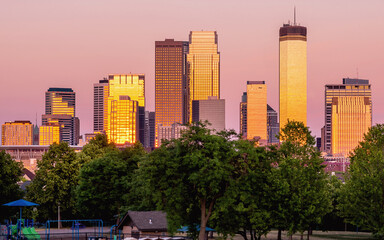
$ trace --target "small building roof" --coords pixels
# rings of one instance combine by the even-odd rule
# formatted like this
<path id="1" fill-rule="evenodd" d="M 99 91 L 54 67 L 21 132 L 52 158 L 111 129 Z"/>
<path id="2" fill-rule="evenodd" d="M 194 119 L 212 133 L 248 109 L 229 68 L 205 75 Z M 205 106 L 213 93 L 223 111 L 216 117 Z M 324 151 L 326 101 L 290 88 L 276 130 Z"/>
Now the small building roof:
<path id="1" fill-rule="evenodd" d="M 118 230 L 123 228 L 123 226 L 129 225 L 133 225 L 137 227 L 139 231 L 152 231 L 150 232 L 159 231 L 167 231 L 167 224 L 166 213 L 161 211 L 128 211 L 121 221 L 118 226 Z"/>

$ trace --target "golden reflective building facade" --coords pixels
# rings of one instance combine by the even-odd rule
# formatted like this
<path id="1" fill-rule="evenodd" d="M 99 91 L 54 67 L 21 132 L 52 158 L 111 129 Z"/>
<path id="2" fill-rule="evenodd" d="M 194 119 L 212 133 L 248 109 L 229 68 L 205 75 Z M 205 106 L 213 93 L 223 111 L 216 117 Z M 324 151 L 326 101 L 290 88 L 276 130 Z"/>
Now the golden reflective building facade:
<path id="1" fill-rule="evenodd" d="M 187 55 L 188 70 L 189 90 L 189 121 L 191 121 L 192 105 L 192 100 L 206 100 L 210 96 L 215 96 L 220 100 L 220 54 L 218 51 L 218 37 L 216 31 L 191 31 L 189 38 L 189 52 Z"/>
<path id="2" fill-rule="evenodd" d="M 268 139 L 267 130 L 267 87 L 264 81 L 248 81 L 247 84 L 247 139 L 258 139 L 260 144 L 266 144 Z"/>
<path id="3" fill-rule="evenodd" d="M 345 78 L 342 85 L 325 85 L 325 124 L 323 132 L 324 138 L 324 150 L 334 156 L 341 156 L 348 157 L 350 152 L 357 147 L 359 142 L 363 140 L 364 135 L 372 125 L 372 113 L 371 90 L 371 86 L 368 80 Z"/>
<path id="4" fill-rule="evenodd" d="M 131 100 L 129 96 L 124 96 L 120 95 L 118 100 L 111 100 L 110 105 L 110 112 L 108 137 L 110 141 L 116 144 L 130 144 L 135 143 L 138 139 L 138 129 L 137 125 L 138 121 L 138 101 Z"/>
<path id="5" fill-rule="evenodd" d="M 158 127 L 161 123 L 162 127 L 171 126 L 175 123 L 183 124 L 188 121 L 188 98 L 186 60 L 186 55 L 188 52 L 189 43 L 182 41 L 175 41 L 172 39 L 165 39 L 165 41 L 156 41 L 155 44 L 155 122 L 155 147 L 158 147 L 160 143 Z"/>
<path id="6" fill-rule="evenodd" d="M 32 145 L 33 143 L 33 126 L 30 121 L 16 121 L 12 122 L 5 122 L 2 126 L 2 145 Z"/>
<path id="7" fill-rule="evenodd" d="M 307 122 L 307 29 L 301 26 L 286 24 L 280 28 L 279 47 L 279 78 L 280 76 L 279 85 L 279 115 L 280 129 L 284 127 L 288 121 L 288 119 L 303 122 L 306 126 Z"/>
<path id="8" fill-rule="evenodd" d="M 42 125 L 46 125 L 55 121 L 59 122 L 62 129 L 60 141 L 66 142 L 70 145 L 76 145 L 79 143 L 80 129 L 80 122 L 76 115 L 75 109 L 76 95 L 74 91 L 70 88 L 49 88 L 45 95 L 45 115 L 42 116 Z M 48 140 L 41 139 L 42 142 L 48 142 Z"/>
<path id="9" fill-rule="evenodd" d="M 108 121 L 107 126 L 105 129 L 109 140 L 117 144 L 131 144 L 135 142 L 144 137 L 144 126 L 145 90 L 145 78 L 144 74 L 132 74 L 120 75 L 114 74 L 109 76 L 109 86 L 108 109 Z M 143 118 L 139 118 L 141 114 Z"/>
<path id="10" fill-rule="evenodd" d="M 60 143 L 61 139 L 61 127 L 58 121 L 52 121 L 46 125 L 44 125 L 40 126 L 39 131 L 39 145 L 50 145 L 54 143 Z"/>

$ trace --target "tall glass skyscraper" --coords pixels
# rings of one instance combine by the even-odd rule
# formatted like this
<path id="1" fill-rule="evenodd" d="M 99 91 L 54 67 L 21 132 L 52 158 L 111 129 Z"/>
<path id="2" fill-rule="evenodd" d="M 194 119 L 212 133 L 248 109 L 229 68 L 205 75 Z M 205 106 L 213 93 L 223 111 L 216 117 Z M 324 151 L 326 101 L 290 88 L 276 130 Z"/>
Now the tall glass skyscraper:
<path id="1" fill-rule="evenodd" d="M 79 141 L 79 120 L 76 116 L 75 109 L 75 104 L 76 96 L 74 91 L 70 88 L 49 88 L 45 95 L 45 115 L 42 116 L 42 125 L 50 125 L 47 123 L 59 123 L 61 130 L 61 141 L 64 141 L 71 145 L 77 145 Z M 46 142 L 43 138 L 40 142 Z"/>
<path id="2" fill-rule="evenodd" d="M 156 41 L 155 44 L 155 136 L 155 146 L 158 147 L 161 139 L 158 139 L 158 127 L 160 123 L 163 126 L 171 126 L 175 123 L 183 124 L 188 121 L 188 97 L 186 59 L 186 55 L 188 52 L 189 43 L 182 41 L 175 41 L 172 39 L 165 39 L 165 41 Z"/>
<path id="3" fill-rule="evenodd" d="M 189 119 L 191 122 L 192 104 L 192 100 L 207 100 L 209 96 L 215 96 L 220 100 L 220 54 L 218 51 L 218 37 L 216 31 L 191 31 L 189 38 L 190 45 L 189 46 L 189 53 L 187 54 L 187 58 L 189 73 Z"/>
<path id="4" fill-rule="evenodd" d="M 134 143 L 138 140 L 144 144 L 145 130 L 145 78 L 144 74 L 126 74 L 122 75 L 118 74 L 114 74 L 109 76 L 108 118 L 107 128 L 105 129 L 109 140 L 119 144 Z"/>
<path id="5" fill-rule="evenodd" d="M 267 132 L 267 87 L 264 81 L 248 81 L 247 84 L 247 139 L 252 139 L 257 138 L 260 144 L 266 144 L 268 139 Z"/>
<path id="6" fill-rule="evenodd" d="M 94 132 L 97 133 L 105 133 L 105 127 L 107 126 L 108 122 L 108 104 L 109 88 L 108 79 L 102 79 L 104 80 L 99 80 L 99 83 L 95 83 L 94 86 Z"/>
<path id="7" fill-rule="evenodd" d="M 307 31 L 306 27 L 295 25 L 285 24 L 280 29 L 279 46 L 279 73 L 280 77 L 279 86 L 279 105 L 280 129 L 284 127 L 289 120 L 293 120 L 303 122 L 305 126 L 307 123 Z"/>
<path id="8" fill-rule="evenodd" d="M 364 134 L 368 131 L 372 124 L 372 113 L 371 90 L 371 86 L 368 80 L 343 78 L 343 84 L 334 84 L 325 86 L 325 127 L 321 130 L 323 130 L 322 136 L 324 136 L 322 149 L 327 152 L 335 156 L 341 156 L 348 157 L 349 153 L 354 149 L 363 138 Z"/>

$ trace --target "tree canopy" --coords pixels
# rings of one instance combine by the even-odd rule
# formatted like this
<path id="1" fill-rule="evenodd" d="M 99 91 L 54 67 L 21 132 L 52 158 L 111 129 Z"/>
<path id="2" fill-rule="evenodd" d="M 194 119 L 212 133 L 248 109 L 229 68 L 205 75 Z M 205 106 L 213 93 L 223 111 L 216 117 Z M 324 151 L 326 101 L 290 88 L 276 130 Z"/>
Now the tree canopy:
<path id="1" fill-rule="evenodd" d="M 18 199 L 22 197 L 22 191 L 17 183 L 21 180 L 22 170 L 22 164 L 13 160 L 9 154 L 5 153 L 5 151 L 1 151 L 0 154 L 0 209 L 1 207 L 0 216 L 0 220 L 7 218 L 11 212 L 15 212 L 14 209 L 7 207 L 1 205 Z"/>
<path id="2" fill-rule="evenodd" d="M 62 142 L 59 144 L 55 143 L 50 146 L 48 151 L 43 155 L 42 160 L 37 163 L 38 167 L 35 178 L 27 188 L 27 199 L 41 205 L 38 209 L 39 213 L 38 219 L 55 219 L 57 214 L 57 208 L 60 204 L 62 218 L 70 219 L 75 212 L 74 190 L 78 182 L 78 175 L 81 165 L 73 149 L 70 148 L 67 142 Z"/>
<path id="3" fill-rule="evenodd" d="M 90 218 L 98 218 L 106 220 L 112 220 L 116 214 L 120 215 L 120 210 L 122 206 L 132 204 L 126 201 L 130 199 L 131 191 L 131 183 L 133 178 L 134 172 L 138 167 L 138 163 L 141 157 L 145 156 L 146 152 L 140 143 L 137 143 L 132 147 L 127 148 L 122 151 L 111 151 L 103 156 L 87 163 L 83 166 L 80 172 L 79 181 L 76 191 L 77 207 L 82 216 Z"/>
<path id="4" fill-rule="evenodd" d="M 239 173 L 236 168 L 238 163 L 235 157 L 236 153 L 233 142 L 230 138 L 234 136 L 234 132 L 223 132 L 216 135 L 202 123 L 198 123 L 189 126 L 179 139 L 164 142 L 161 147 L 153 151 L 144 162 L 142 162 L 140 168 L 141 176 L 149 181 L 149 185 L 154 193 L 159 207 L 165 210 L 169 219 L 169 224 L 172 231 L 184 224 L 191 228 L 196 227 L 196 223 L 200 225 L 199 239 L 203 240 L 205 237 L 205 227 L 212 214 L 215 204 L 223 195 L 229 186 L 231 181 L 236 178 Z"/>
<path id="5" fill-rule="evenodd" d="M 384 152 L 384 125 L 380 124 L 371 128 L 357 148 L 353 152 L 351 156 L 351 162 L 344 186 L 342 186 L 339 201 L 339 209 L 348 222 L 358 226 L 366 230 L 373 232 L 374 236 L 380 239 L 384 239 Z"/>

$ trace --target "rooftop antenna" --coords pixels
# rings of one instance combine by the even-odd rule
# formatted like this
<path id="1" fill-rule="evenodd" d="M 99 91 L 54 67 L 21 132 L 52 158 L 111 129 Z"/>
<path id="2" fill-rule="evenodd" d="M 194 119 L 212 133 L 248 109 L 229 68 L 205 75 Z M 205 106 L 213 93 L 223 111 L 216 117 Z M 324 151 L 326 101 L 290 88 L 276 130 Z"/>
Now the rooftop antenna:
<path id="1" fill-rule="evenodd" d="M 356 71 L 357 75 L 357 79 L 359 79 L 359 71 L 357 66 Z"/>
<path id="2" fill-rule="evenodd" d="M 296 6 L 294 6 L 294 26 L 296 26 Z"/>

